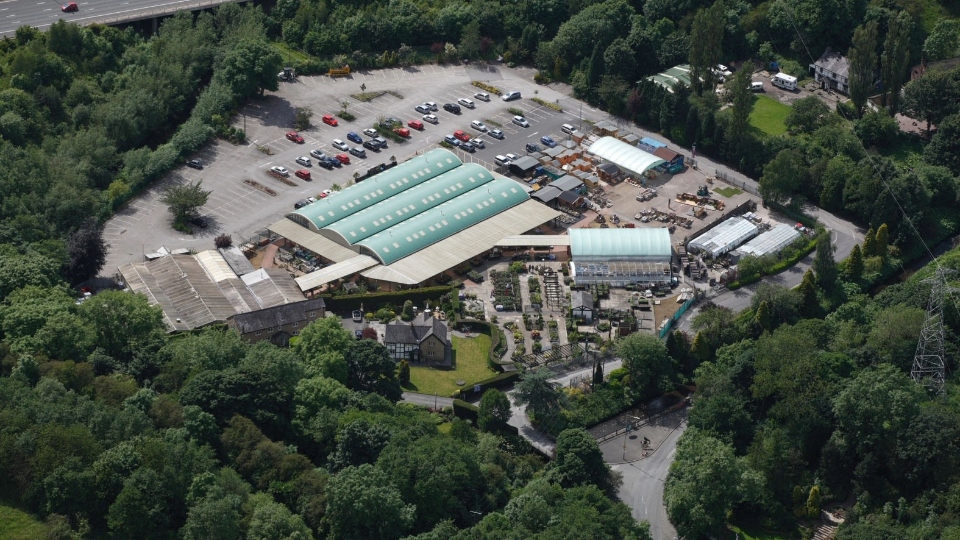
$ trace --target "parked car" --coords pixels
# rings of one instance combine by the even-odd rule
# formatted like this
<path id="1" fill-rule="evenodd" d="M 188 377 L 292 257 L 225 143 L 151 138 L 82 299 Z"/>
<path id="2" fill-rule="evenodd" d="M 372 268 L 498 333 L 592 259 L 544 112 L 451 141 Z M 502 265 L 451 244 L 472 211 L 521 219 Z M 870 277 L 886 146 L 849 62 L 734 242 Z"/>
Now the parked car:
<path id="1" fill-rule="evenodd" d="M 514 116 L 512 120 L 513 123 L 519 126 L 526 128 L 530 127 L 529 123 L 524 117 L 520 116 Z"/>
<path id="2" fill-rule="evenodd" d="M 557 146 L 557 143 L 549 136 L 542 136 L 540 140 L 540 142 L 546 146 L 546 147 L 553 148 Z"/>
<path id="3" fill-rule="evenodd" d="M 291 141 L 300 144 L 304 144 L 304 139 L 297 131 L 286 132 L 286 138 Z"/>
<path id="4" fill-rule="evenodd" d="M 78 4 L 75 2 L 67 2 L 69 3 L 63 5 L 61 8 L 62 12 L 74 12 L 78 11 Z"/>
<path id="5" fill-rule="evenodd" d="M 318 159 L 318 165 L 328 170 L 332 169 L 340 163 L 335 159 L 327 157 Z"/>
<path id="6" fill-rule="evenodd" d="M 561 132 L 565 134 L 570 134 L 576 130 L 576 129 L 573 125 L 569 124 L 563 124 L 561 127 Z"/>
<path id="7" fill-rule="evenodd" d="M 512 153 L 507 153 L 506 156 L 510 161 L 516 161 L 520 156 L 516 154 Z"/>
<path id="8" fill-rule="evenodd" d="M 289 176 L 289 172 L 285 167 L 279 166 L 274 166 L 269 170 L 275 173 L 285 177 Z"/>
<path id="9" fill-rule="evenodd" d="M 186 164 L 188 167 L 199 170 L 202 170 L 204 166 L 203 167 L 203 162 L 199 159 L 198 159 L 187 160 Z"/>
<path id="10" fill-rule="evenodd" d="M 382 121 L 383 127 L 390 129 L 402 126 L 402 122 L 399 118 L 393 117 L 388 117 Z"/>
<path id="11" fill-rule="evenodd" d="M 462 130 L 456 130 L 453 134 L 454 137 L 459 140 L 463 142 L 467 142 L 472 138 Z"/>
<path id="12" fill-rule="evenodd" d="M 364 148 L 354 147 L 349 150 L 349 153 L 357 157 L 362 158 L 367 158 Z"/>
<path id="13" fill-rule="evenodd" d="M 444 137 L 444 141 L 456 147 L 460 147 L 461 143 L 457 138 L 452 135 L 448 135 Z"/>
<path id="14" fill-rule="evenodd" d="M 423 122 L 419 120 L 410 120 L 407 124 L 410 128 L 418 130 L 423 130 L 424 128 Z"/>
<path id="15" fill-rule="evenodd" d="M 427 114 L 423 116 L 423 120 L 429 123 L 434 124 L 438 124 L 439 120 L 437 116 L 432 114 Z"/>
<path id="16" fill-rule="evenodd" d="M 470 141 L 479 149 L 484 149 L 485 147 L 485 143 L 483 139 L 477 138 L 475 138 Z"/>
<path id="17" fill-rule="evenodd" d="M 521 93 L 518 91 L 511 91 L 502 95 L 502 101 L 511 101 L 521 99 Z"/>
<path id="18" fill-rule="evenodd" d="M 432 111 L 431 107 L 426 104 L 420 104 L 422 105 L 417 105 L 415 108 L 416 111 L 423 114 L 428 114 Z"/>
<path id="19" fill-rule="evenodd" d="M 489 131 L 489 135 L 494 138 L 499 140 L 503 140 L 504 138 L 504 133 L 499 129 L 494 129 Z"/>
<path id="20" fill-rule="evenodd" d="M 484 92 L 478 92 L 474 94 L 474 97 L 479 100 L 486 102 L 490 102 L 490 97 L 488 93 Z"/>
<path id="21" fill-rule="evenodd" d="M 380 149 L 386 149 L 388 146 L 388 141 L 384 138 L 380 136 L 377 136 L 372 140 L 378 144 Z"/>
<path id="22" fill-rule="evenodd" d="M 294 206 L 295 209 L 299 209 L 310 204 L 310 200 L 304 199 L 295 203 Z"/>
<path id="23" fill-rule="evenodd" d="M 525 146 L 525 150 L 529 153 L 533 153 L 542 151 L 541 150 L 541 148 L 537 145 L 533 143 L 527 143 Z"/>
<path id="24" fill-rule="evenodd" d="M 309 158 L 305 156 L 300 156 L 295 159 L 295 162 L 306 167 L 311 167 L 312 165 L 310 158 Z"/>
<path id="25" fill-rule="evenodd" d="M 305 169 L 300 169 L 302 170 L 297 170 L 295 173 L 296 176 L 304 180 L 310 180 L 312 179 L 311 172 Z"/>
<path id="26" fill-rule="evenodd" d="M 315 158 L 319 160 L 323 160 L 326 156 L 324 152 L 318 148 L 310 151 L 310 155 Z"/>
<path id="27" fill-rule="evenodd" d="M 443 109 L 447 111 L 448 112 L 455 114 L 459 114 L 461 113 L 461 109 L 459 105 L 448 103 L 447 103 L 443 105 Z"/>
<path id="28" fill-rule="evenodd" d="M 374 140 L 368 140 L 363 143 L 363 147 L 374 151 L 379 151 L 380 147 L 378 143 Z"/>
<path id="29" fill-rule="evenodd" d="M 753 92 L 763 92 L 765 91 L 764 86 L 762 82 L 755 81 L 750 83 L 749 89 Z"/>
<path id="30" fill-rule="evenodd" d="M 347 138 L 348 140 L 357 144 L 362 144 L 363 140 L 361 136 L 355 132 L 351 132 L 353 131 L 347 133 Z"/>
<path id="31" fill-rule="evenodd" d="M 477 150 L 476 145 L 472 142 L 467 141 L 469 142 L 463 142 L 461 145 L 461 149 L 468 152 L 473 153 Z"/>
<path id="32" fill-rule="evenodd" d="M 322 191 L 320 195 L 321 198 L 324 198 L 332 194 L 333 193 L 332 190 L 328 189 L 326 189 Z"/>
<path id="33" fill-rule="evenodd" d="M 349 145 L 348 145 L 343 141 L 339 139 L 334 139 L 333 143 L 332 144 L 334 148 L 345 151 L 349 150 Z"/>
<path id="34" fill-rule="evenodd" d="M 434 112 L 438 111 L 438 108 L 437 103 L 430 101 L 424 103 L 425 105 L 429 107 L 432 112 Z"/>
<path id="35" fill-rule="evenodd" d="M 467 98 L 460 98 L 459 100 L 458 98 L 458 103 L 463 106 L 471 109 L 475 108 L 475 103 L 471 100 Z"/>
<path id="36" fill-rule="evenodd" d="M 402 127 L 397 127 L 399 128 L 394 128 L 394 132 L 402 137 L 407 138 L 411 137 L 411 133 L 409 129 Z"/>
<path id="37" fill-rule="evenodd" d="M 364 134 L 370 137 L 374 137 L 378 136 L 378 132 L 376 129 L 372 128 L 368 128 L 363 130 Z"/>
<path id="38" fill-rule="evenodd" d="M 189 219 L 189 223 L 198 227 L 202 228 L 206 228 L 208 224 L 207 220 L 201 216 L 195 216 Z"/>
<path id="39" fill-rule="evenodd" d="M 338 126 L 338 121 L 333 115 L 327 114 L 322 117 L 322 121 L 323 123 L 331 126 L 336 127 Z"/>
<path id="40" fill-rule="evenodd" d="M 482 132 L 486 132 L 488 130 L 484 123 L 480 121 L 476 120 L 471 122 L 471 126 L 472 128 Z"/>
<path id="41" fill-rule="evenodd" d="M 338 162 L 342 164 L 350 164 L 350 159 L 349 155 L 342 153 L 341 154 L 337 154 L 335 157 Z"/>
<path id="42" fill-rule="evenodd" d="M 501 155 L 497 155 L 494 160 L 496 165 L 501 166 L 508 166 L 511 161 L 507 156 Z"/>

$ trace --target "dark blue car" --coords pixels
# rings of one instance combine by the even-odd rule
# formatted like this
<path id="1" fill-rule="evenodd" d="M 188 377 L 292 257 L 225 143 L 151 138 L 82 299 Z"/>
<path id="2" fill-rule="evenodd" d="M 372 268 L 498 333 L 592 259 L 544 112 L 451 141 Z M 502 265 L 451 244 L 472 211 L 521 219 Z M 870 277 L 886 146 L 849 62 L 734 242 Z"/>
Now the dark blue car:
<path id="1" fill-rule="evenodd" d="M 355 132 L 350 131 L 347 135 L 347 139 L 354 143 L 361 144 L 363 143 L 363 140 L 360 135 Z"/>

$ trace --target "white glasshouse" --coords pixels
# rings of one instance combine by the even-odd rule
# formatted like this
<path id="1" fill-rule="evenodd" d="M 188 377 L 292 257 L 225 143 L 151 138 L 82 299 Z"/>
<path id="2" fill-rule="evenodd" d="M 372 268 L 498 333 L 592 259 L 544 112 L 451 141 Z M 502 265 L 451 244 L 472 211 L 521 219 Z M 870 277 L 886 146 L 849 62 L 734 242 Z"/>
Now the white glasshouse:
<path id="1" fill-rule="evenodd" d="M 717 257 L 731 251 L 758 234 L 759 230 L 757 226 L 749 221 L 740 217 L 734 217 L 725 221 L 688 243 L 688 249 L 694 250 L 708 254 L 712 257 Z"/>
<path id="2" fill-rule="evenodd" d="M 792 226 L 785 224 L 779 224 L 768 231 L 761 234 L 736 250 L 742 256 L 752 255 L 758 257 L 770 254 L 775 254 L 798 239 L 802 234 Z"/>

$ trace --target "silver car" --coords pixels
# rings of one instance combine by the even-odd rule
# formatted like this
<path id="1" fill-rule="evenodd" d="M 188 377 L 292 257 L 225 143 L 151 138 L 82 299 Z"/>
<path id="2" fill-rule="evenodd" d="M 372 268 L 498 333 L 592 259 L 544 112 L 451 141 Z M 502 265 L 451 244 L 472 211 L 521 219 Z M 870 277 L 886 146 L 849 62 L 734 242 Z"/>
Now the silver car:
<path id="1" fill-rule="evenodd" d="M 529 128 L 530 126 L 529 122 L 523 117 L 521 116 L 514 116 L 512 120 L 513 123 L 517 125 L 525 128 Z"/>

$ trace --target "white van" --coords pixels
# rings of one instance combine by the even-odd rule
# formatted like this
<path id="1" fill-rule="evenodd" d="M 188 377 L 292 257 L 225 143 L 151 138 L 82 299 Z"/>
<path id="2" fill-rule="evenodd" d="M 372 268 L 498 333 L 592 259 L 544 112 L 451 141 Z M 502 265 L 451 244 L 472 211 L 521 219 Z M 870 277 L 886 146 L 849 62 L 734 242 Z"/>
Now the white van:
<path id="1" fill-rule="evenodd" d="M 772 77 L 771 82 L 773 85 L 786 90 L 792 91 L 797 89 L 797 78 L 781 72 Z"/>
<path id="2" fill-rule="evenodd" d="M 509 158 L 503 155 L 498 155 L 495 157 L 495 161 L 496 165 L 503 167 L 508 166 L 511 161 Z"/>
<path id="3" fill-rule="evenodd" d="M 565 134 L 570 134 L 576 130 L 576 128 L 570 124 L 563 124 L 561 127 L 561 132 Z"/>
<path id="4" fill-rule="evenodd" d="M 762 82 L 755 81 L 751 83 L 749 87 L 750 91 L 757 93 L 758 92 L 764 92 L 764 86 Z"/>

